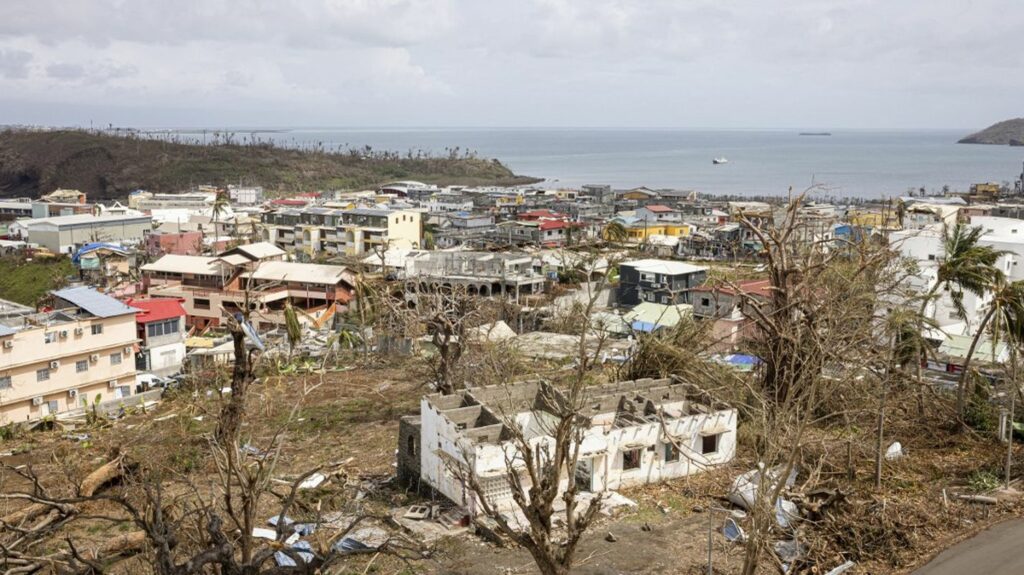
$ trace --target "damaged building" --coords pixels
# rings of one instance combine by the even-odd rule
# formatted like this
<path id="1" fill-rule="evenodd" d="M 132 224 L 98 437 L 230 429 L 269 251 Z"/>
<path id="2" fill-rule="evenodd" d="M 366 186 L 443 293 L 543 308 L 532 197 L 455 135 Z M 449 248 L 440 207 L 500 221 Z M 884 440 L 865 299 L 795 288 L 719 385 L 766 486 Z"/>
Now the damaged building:
<path id="1" fill-rule="evenodd" d="M 730 461 L 735 455 L 737 410 L 717 401 L 698 388 L 677 378 L 614 382 L 589 388 L 584 413 L 588 420 L 573 481 L 582 491 L 597 492 L 620 489 L 689 475 Z M 409 483 L 435 491 L 475 515 L 477 504 L 464 478 L 471 472 L 478 478 L 489 500 L 499 509 L 514 509 L 506 462 L 516 460 L 512 429 L 520 429 L 532 445 L 552 444 L 554 440 L 546 431 L 555 417 L 547 408 L 552 398 L 562 398 L 558 389 L 545 381 L 530 381 L 498 386 L 480 387 L 450 395 L 432 394 L 422 398 L 420 416 L 402 419 L 399 437 L 399 478 Z M 520 469 L 523 484 L 528 487 L 529 476 Z M 567 488 L 570 479 L 566 473 L 561 489 Z"/>

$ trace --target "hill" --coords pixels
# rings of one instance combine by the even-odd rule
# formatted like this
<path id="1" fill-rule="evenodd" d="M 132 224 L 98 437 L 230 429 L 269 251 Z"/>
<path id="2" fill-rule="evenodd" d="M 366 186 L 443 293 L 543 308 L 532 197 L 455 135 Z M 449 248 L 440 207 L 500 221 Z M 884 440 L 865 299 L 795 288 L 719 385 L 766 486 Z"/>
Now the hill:
<path id="1" fill-rule="evenodd" d="M 38 258 L 28 261 L 18 257 L 9 256 L 0 258 L 0 298 L 9 300 L 32 307 L 36 306 L 40 299 L 51 290 L 65 286 L 69 277 L 77 272 L 67 257 L 49 258 Z"/>
<path id="2" fill-rule="evenodd" d="M 538 182 L 535 178 L 517 176 L 497 160 L 480 159 L 466 154 L 441 157 L 354 149 L 334 152 L 281 148 L 267 142 L 204 144 L 153 139 L 131 133 L 119 135 L 73 130 L 40 131 L 9 129 L 0 131 L 0 197 L 37 196 L 60 187 L 80 189 L 97 200 L 123 198 L 128 192 L 138 189 L 160 192 L 178 191 L 203 183 L 222 185 L 241 181 L 273 191 L 286 192 L 359 188 L 396 180 L 415 180 L 438 184 L 493 185 L 512 185 Z"/>
<path id="3" fill-rule="evenodd" d="M 965 137 L 958 141 L 958 143 L 975 144 L 1006 145 L 1024 145 L 1024 118 L 1017 118 L 996 123 L 980 131 Z"/>

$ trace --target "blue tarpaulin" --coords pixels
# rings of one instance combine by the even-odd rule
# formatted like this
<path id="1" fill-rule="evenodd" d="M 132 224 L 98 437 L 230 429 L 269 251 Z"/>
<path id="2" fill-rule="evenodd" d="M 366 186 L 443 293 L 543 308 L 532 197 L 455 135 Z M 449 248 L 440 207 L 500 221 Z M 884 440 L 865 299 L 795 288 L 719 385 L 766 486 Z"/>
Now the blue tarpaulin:
<path id="1" fill-rule="evenodd" d="M 104 242 L 92 242 L 84 245 L 76 251 L 72 258 L 72 264 L 79 265 L 81 257 L 86 254 L 90 253 L 99 249 L 109 249 L 117 252 L 123 255 L 127 255 L 127 251 L 122 246 L 115 244 Z"/>

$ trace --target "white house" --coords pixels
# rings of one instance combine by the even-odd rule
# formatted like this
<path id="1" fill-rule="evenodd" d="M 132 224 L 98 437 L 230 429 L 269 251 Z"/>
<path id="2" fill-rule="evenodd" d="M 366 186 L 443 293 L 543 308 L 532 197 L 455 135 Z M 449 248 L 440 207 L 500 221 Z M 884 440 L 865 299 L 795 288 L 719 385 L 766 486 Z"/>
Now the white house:
<path id="1" fill-rule="evenodd" d="M 892 232 L 889 237 L 890 246 L 904 256 L 917 262 L 919 269 L 917 277 L 908 279 L 912 291 L 923 294 L 930 290 L 937 280 L 937 268 L 944 256 L 941 225 L 935 225 L 927 228 Z M 964 291 L 963 304 L 966 315 L 966 322 L 959 314 L 948 291 L 940 289 L 938 297 L 926 307 L 926 316 L 931 317 L 942 330 L 943 334 L 933 334 L 933 339 L 943 339 L 950 335 L 972 335 L 977 328 L 987 304 L 991 299 L 991 294 L 984 294 L 980 297 Z M 1000 257 L 996 263 L 997 267 L 1011 277 L 1016 257 L 1011 252 Z M 987 240 L 983 239 L 981 243 L 986 244 Z"/>
<path id="2" fill-rule="evenodd" d="M 592 387 L 585 402 L 589 427 L 579 445 L 580 453 L 577 469 L 562 478 L 562 490 L 573 480 L 582 491 L 602 492 L 684 476 L 730 461 L 735 455 L 737 412 L 692 385 L 674 378 L 617 382 Z M 479 504 L 464 480 L 470 471 L 478 478 L 489 501 L 497 508 L 511 510 L 515 507 L 508 482 L 506 461 L 516 461 L 517 446 L 511 439 L 509 423 L 514 421 L 533 445 L 552 444 L 554 440 L 546 431 L 554 416 L 544 407 L 564 397 L 548 382 L 532 381 L 499 386 L 480 387 L 450 395 L 431 394 L 422 398 L 420 418 L 405 418 L 400 436 L 399 457 L 400 476 L 415 477 L 475 515 Z"/>

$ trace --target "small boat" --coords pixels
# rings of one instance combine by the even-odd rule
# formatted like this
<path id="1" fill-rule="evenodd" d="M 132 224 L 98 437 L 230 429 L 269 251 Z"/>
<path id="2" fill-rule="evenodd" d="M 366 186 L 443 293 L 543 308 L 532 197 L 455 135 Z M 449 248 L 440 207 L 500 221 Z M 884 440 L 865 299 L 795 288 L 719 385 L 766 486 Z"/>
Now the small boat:
<path id="1" fill-rule="evenodd" d="M 712 160 L 714 165 L 724 164 L 728 163 L 728 159 L 724 157 L 717 157 Z"/>

